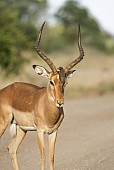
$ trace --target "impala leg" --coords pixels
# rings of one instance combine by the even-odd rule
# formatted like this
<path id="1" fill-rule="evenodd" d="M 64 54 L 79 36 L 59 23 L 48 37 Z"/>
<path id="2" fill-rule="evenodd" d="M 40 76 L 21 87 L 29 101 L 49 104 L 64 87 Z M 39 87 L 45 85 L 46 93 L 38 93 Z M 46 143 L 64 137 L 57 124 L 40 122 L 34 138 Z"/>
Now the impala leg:
<path id="1" fill-rule="evenodd" d="M 53 132 L 55 133 L 50 134 L 48 138 L 49 138 L 49 160 L 50 166 L 50 170 L 54 170 L 54 158 L 55 146 L 57 135 L 57 131 Z"/>
<path id="2" fill-rule="evenodd" d="M 45 166 L 45 151 L 44 138 L 44 132 L 42 131 L 38 131 L 38 143 L 40 152 L 41 160 L 41 170 L 44 170 Z"/>
<path id="3" fill-rule="evenodd" d="M 1 138 L 5 131 L 7 127 L 9 122 L 0 122 L 0 138 Z"/>
<path id="4" fill-rule="evenodd" d="M 1 138 L 5 131 L 9 123 L 9 117 L 6 118 L 1 115 L 0 116 L 0 138 Z M 1 114 L 1 109 L 0 112 Z"/>
<path id="5" fill-rule="evenodd" d="M 26 134 L 26 132 L 21 129 L 21 128 L 17 126 L 17 134 L 16 135 L 12 140 L 8 147 L 8 151 L 9 151 L 13 166 L 14 170 L 19 170 L 17 160 L 17 155 L 16 157 L 17 150 L 19 146 L 24 138 Z"/>

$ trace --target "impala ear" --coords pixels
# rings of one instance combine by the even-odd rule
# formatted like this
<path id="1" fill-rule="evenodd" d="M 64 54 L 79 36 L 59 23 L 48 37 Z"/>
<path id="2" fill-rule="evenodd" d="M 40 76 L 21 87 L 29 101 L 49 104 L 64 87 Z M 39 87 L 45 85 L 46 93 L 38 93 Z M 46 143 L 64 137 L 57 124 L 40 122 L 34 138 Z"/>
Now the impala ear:
<path id="1" fill-rule="evenodd" d="M 37 65 L 33 65 L 33 67 L 37 74 L 43 76 L 47 78 L 49 78 L 49 74 L 50 74 L 48 70 L 41 66 Z"/>
<path id="2" fill-rule="evenodd" d="M 67 76 L 68 78 L 72 77 L 73 73 L 77 70 L 72 70 L 67 72 Z"/>

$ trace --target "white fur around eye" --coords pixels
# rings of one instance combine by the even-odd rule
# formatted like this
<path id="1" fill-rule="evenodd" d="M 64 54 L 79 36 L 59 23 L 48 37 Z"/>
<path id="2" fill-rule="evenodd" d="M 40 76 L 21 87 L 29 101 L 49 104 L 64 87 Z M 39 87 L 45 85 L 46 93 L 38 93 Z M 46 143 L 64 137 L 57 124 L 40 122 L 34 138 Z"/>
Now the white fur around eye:
<path id="1" fill-rule="evenodd" d="M 53 87 L 55 84 L 53 80 L 50 80 L 50 83 Z"/>

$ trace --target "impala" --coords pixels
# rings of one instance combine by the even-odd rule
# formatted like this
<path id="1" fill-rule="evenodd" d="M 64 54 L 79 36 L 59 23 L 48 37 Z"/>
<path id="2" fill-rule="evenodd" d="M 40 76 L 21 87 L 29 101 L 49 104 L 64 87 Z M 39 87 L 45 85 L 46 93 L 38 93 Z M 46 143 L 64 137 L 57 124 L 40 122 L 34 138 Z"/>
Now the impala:
<path id="1" fill-rule="evenodd" d="M 79 25 L 78 32 L 78 39 L 79 57 L 73 61 L 65 68 L 62 67 L 56 68 L 52 61 L 40 50 L 39 46 L 42 34 L 42 31 L 45 23 L 45 21 L 40 29 L 39 34 L 37 40 L 35 44 L 35 49 L 38 55 L 48 64 L 51 69 L 51 72 L 41 66 L 37 65 L 33 65 L 34 69 L 38 75 L 48 78 L 48 82 L 47 87 L 40 87 L 30 84 L 20 82 L 16 82 L 0 90 L 0 137 L 1 137 L 10 123 L 10 130 L 13 137 L 11 142 L 8 147 L 8 150 L 12 161 L 13 169 L 18 170 L 18 166 L 16 154 L 18 148 L 25 136 L 28 131 L 37 131 L 38 137 L 38 141 L 41 159 L 41 170 L 44 170 L 45 166 L 45 151 L 44 138 L 44 134 L 48 134 L 49 142 L 49 156 L 50 170 L 54 170 L 54 155 L 55 145 L 57 134 L 58 129 L 64 117 L 63 104 L 64 106 L 64 89 L 67 83 L 67 78 L 71 77 L 75 70 L 70 70 L 83 59 L 84 53 L 81 43 L 81 38 L 80 27 Z"/>

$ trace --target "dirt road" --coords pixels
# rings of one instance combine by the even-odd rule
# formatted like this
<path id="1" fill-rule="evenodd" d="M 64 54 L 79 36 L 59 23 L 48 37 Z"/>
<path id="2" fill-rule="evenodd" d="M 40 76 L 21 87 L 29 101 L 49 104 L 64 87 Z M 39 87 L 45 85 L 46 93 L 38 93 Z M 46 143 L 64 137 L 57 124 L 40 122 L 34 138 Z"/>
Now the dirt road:
<path id="1" fill-rule="evenodd" d="M 64 121 L 59 129 L 58 137 L 56 147 L 55 166 L 55 170 L 114 170 L 114 96 L 103 96 L 101 97 L 86 98 L 78 100 L 72 100 L 66 101 L 65 108 L 65 117 Z M 18 154 L 18 161 L 20 166 L 20 170 L 36 170 L 40 169 L 39 154 L 37 143 L 37 136 L 36 132 L 29 132 L 26 137 L 19 149 Z M 11 162 L 9 156 L 8 152 L 6 148 L 11 138 L 8 130 L 6 132 L 0 141 L 0 170 L 12 170 Z M 49 169 L 47 160 L 46 166 L 46 170 Z M 47 137 L 45 139 L 47 142 Z"/>

